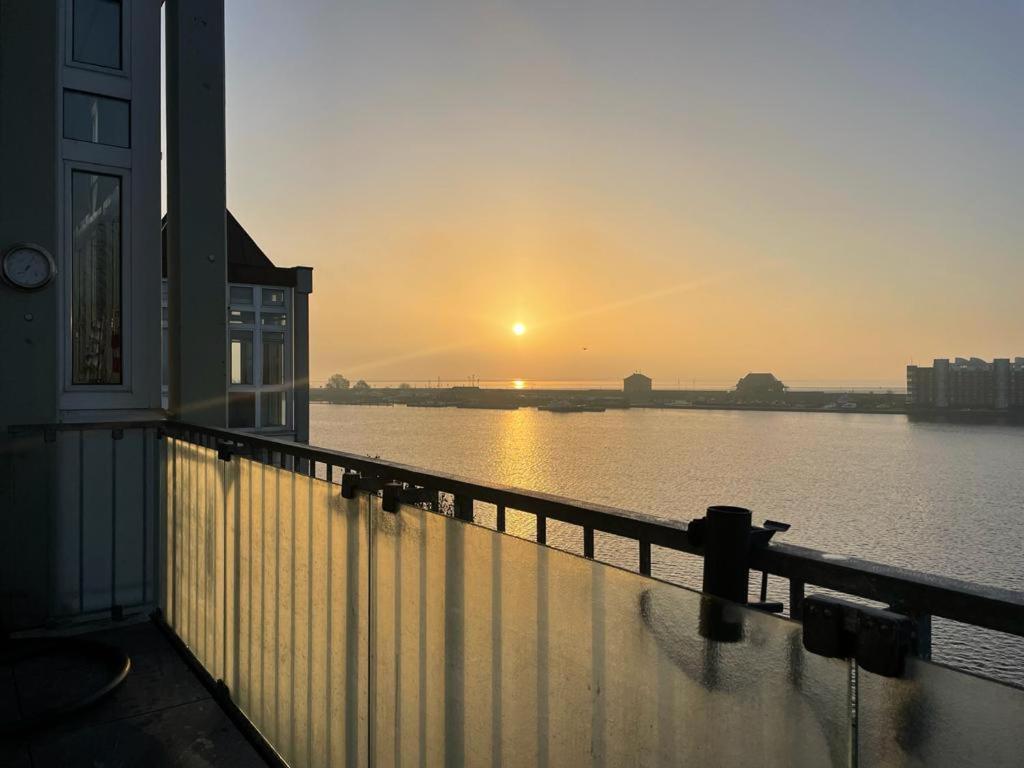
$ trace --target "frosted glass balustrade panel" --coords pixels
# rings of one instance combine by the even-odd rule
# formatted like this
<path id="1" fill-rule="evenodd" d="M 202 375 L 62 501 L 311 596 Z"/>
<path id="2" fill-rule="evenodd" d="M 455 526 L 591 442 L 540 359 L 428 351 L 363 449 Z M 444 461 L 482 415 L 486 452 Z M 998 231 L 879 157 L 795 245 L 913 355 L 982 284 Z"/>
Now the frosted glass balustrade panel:
<path id="1" fill-rule="evenodd" d="M 238 683 L 232 694 L 241 709 L 289 764 L 299 766 L 360 765 L 366 763 L 368 580 L 366 496 L 351 500 L 342 499 L 339 486 L 286 470 L 241 459 L 239 489 Z"/>
<path id="2" fill-rule="evenodd" d="M 167 589 L 165 600 L 167 620 L 210 674 L 227 682 L 233 700 L 289 764 L 297 766 L 362 765 L 367 763 L 368 597 L 367 497 L 344 500 L 337 485 L 235 456 L 230 462 L 220 461 L 215 451 L 170 438 L 167 442 Z"/>
<path id="3" fill-rule="evenodd" d="M 884 768 L 984 766 L 988 768 L 1024 765 L 1024 690 L 976 676 L 934 663 L 910 658 L 904 678 L 886 678 L 858 670 L 859 742 L 860 765 Z"/>
<path id="4" fill-rule="evenodd" d="M 802 647 L 799 624 L 703 598 L 698 593 L 408 506 L 388 514 L 371 498 L 371 631 L 370 746 L 375 763 L 442 765 L 663 765 L 798 766 L 847 765 L 850 751 L 847 663 L 806 654 Z"/>
<path id="5" fill-rule="evenodd" d="M 233 569 L 228 559 L 234 551 L 228 548 L 228 538 L 233 522 L 228 515 L 229 489 L 235 482 L 236 470 L 233 465 L 219 461 L 215 451 L 179 440 L 168 440 L 166 448 L 167 478 L 166 496 L 167 500 L 166 570 L 164 605 L 166 619 L 215 679 L 226 675 L 227 644 L 233 628 L 229 621 L 228 600 Z"/>

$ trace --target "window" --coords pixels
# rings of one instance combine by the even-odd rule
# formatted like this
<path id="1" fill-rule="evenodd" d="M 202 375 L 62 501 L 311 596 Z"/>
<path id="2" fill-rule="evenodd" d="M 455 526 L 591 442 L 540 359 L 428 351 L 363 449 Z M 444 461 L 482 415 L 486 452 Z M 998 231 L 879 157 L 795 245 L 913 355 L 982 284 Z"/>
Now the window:
<path id="1" fill-rule="evenodd" d="M 234 284 L 228 286 L 228 306 L 227 310 L 229 357 L 229 422 L 233 427 L 253 429 L 279 429 L 288 427 L 292 380 L 290 363 L 291 345 L 289 311 L 289 291 L 285 288 Z"/>
<path id="2" fill-rule="evenodd" d="M 73 0 L 72 58 L 79 62 L 116 69 L 122 69 L 122 0 Z"/>
<path id="3" fill-rule="evenodd" d="M 121 100 L 67 89 L 64 93 L 64 123 L 63 136 L 68 139 L 128 148 L 130 144 L 130 131 L 129 102 Z"/>
<path id="4" fill-rule="evenodd" d="M 234 325 L 251 325 L 255 324 L 255 312 L 232 309 L 229 312 L 229 324 Z"/>
<path id="5" fill-rule="evenodd" d="M 264 288 L 262 291 L 262 303 L 264 306 L 273 305 L 283 306 L 285 302 L 285 293 L 283 289 L 269 288 Z"/>
<path id="6" fill-rule="evenodd" d="M 88 385 L 118 385 L 122 383 L 121 218 L 121 178 L 116 176 L 74 170 L 72 174 L 71 207 L 71 265 L 72 383 Z"/>
<path id="7" fill-rule="evenodd" d="M 251 428 L 256 426 L 255 419 L 255 392 L 235 391 L 229 393 L 229 405 L 228 422 L 229 428 Z"/>
<path id="8" fill-rule="evenodd" d="M 262 337 L 262 357 L 263 361 L 262 380 L 262 385 L 280 385 L 285 383 L 285 342 L 283 333 L 275 333 L 263 332 Z"/>
<path id="9" fill-rule="evenodd" d="M 265 427 L 278 426 L 284 426 L 286 423 L 286 392 L 281 391 L 277 392 L 262 392 L 260 396 L 261 400 L 261 426 Z"/>
<path id="10" fill-rule="evenodd" d="M 238 304 L 253 305 L 253 288 L 244 286 L 230 286 L 229 294 L 231 305 Z"/>
<path id="11" fill-rule="evenodd" d="M 253 385 L 253 331 L 231 331 L 231 384 Z"/>

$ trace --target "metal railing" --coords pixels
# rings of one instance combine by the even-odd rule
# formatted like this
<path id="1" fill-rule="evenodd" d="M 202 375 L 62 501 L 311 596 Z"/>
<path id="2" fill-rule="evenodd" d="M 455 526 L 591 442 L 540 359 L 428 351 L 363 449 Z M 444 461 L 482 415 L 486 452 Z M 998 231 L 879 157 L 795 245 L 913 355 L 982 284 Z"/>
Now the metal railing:
<path id="1" fill-rule="evenodd" d="M 161 517 L 143 524 L 143 597 L 159 595 L 163 626 L 177 638 L 225 707 L 251 724 L 249 732 L 267 754 L 294 766 L 411 762 L 457 764 L 484 760 L 510 765 L 577 763 L 589 756 L 595 764 L 674 763 L 837 765 L 875 764 L 895 750 L 911 762 L 960 764 L 979 759 L 1002 765 L 1024 750 L 1024 736 L 1011 725 L 1024 715 L 1024 690 L 929 663 L 931 615 L 1024 637 L 1024 594 L 768 541 L 783 525 L 751 526 L 749 511 L 717 507 L 688 525 L 636 512 L 493 484 L 260 435 L 169 421 L 14 427 L 13 434 L 85 450 L 121 443 L 126 433 L 142 435 L 141 451 L 160 460 L 158 478 L 131 478 L 119 460 L 128 452 L 112 447 L 109 471 L 97 479 L 113 496 L 98 495 L 85 509 L 81 533 L 102 518 L 113 540 L 94 554 L 100 570 L 123 557 L 126 541 L 116 539 L 124 505 L 103 511 L 124 483 Z M 703 567 L 702 595 L 662 579 L 667 554 L 678 553 Z M 785 582 L 792 622 L 765 615 L 782 607 L 766 601 L 770 576 Z M 890 611 L 803 594 L 808 585 L 879 603 Z M 124 587 L 112 576 L 108 604 L 117 616 Z M 752 572 L 761 571 L 761 600 L 748 603 Z"/>
<path id="2" fill-rule="evenodd" d="M 295 469 L 316 477 L 318 465 L 324 468 L 326 478 L 407 502 L 424 503 L 464 520 L 473 520 L 473 505 L 479 501 L 496 507 L 496 531 L 505 532 L 505 516 L 508 509 L 526 513 L 536 518 L 536 543 L 547 544 L 546 523 L 553 520 L 579 527 L 584 556 L 594 557 L 594 533 L 601 532 L 636 542 L 636 571 L 651 576 L 651 546 L 699 556 L 706 554 L 704 546 L 684 521 L 666 521 L 653 515 L 530 490 L 489 483 L 388 461 L 231 430 L 168 422 L 161 426 L 167 433 L 224 453 L 244 455 L 254 460 Z M 787 580 L 791 602 L 789 614 L 798 619 L 805 589 L 811 585 L 895 607 L 921 621 L 933 616 L 1024 637 L 1024 593 L 845 556 L 840 558 L 818 550 L 773 541 L 749 551 L 750 569 Z M 438 494 L 449 497 L 432 504 Z"/>
<path id="3" fill-rule="evenodd" d="M 593 559 L 595 531 L 636 542 L 636 572 L 651 576 L 652 546 L 703 557 L 706 549 L 684 521 L 666 521 L 653 515 L 525 489 L 484 482 L 387 461 L 256 434 L 171 421 L 146 421 L 16 426 L 9 429 L 12 435 L 36 433 L 51 441 L 58 432 L 110 431 L 114 441 L 127 430 L 156 430 L 220 452 L 225 457 L 233 454 L 317 476 L 319 466 L 329 481 L 383 494 L 386 499 L 421 504 L 471 522 L 475 502 L 494 505 L 497 531 L 504 533 L 507 510 L 527 513 L 536 520 L 536 543 L 547 544 L 547 521 L 552 520 L 578 527 L 584 556 Z M 797 619 L 808 585 L 892 606 L 924 623 L 934 616 L 1024 638 L 1024 593 L 850 557 L 837 557 L 818 550 L 773 541 L 749 551 L 749 567 L 767 576 L 779 577 L 788 581 L 789 615 Z M 761 600 L 766 598 L 763 579 Z"/>

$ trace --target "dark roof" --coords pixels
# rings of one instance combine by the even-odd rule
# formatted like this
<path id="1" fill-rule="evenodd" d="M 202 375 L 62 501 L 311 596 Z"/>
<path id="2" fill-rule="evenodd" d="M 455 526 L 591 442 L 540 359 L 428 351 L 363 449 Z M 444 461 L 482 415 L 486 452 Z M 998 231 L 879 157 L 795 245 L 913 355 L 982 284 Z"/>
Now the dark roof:
<path id="1" fill-rule="evenodd" d="M 226 210 L 226 233 L 229 282 L 294 287 L 296 283 L 296 273 L 294 268 L 281 268 L 276 266 L 248 234 L 229 210 Z M 162 276 L 167 277 L 167 215 L 162 218 L 161 232 Z"/>
<path id="2" fill-rule="evenodd" d="M 625 378 L 624 381 L 639 379 L 642 379 L 650 381 L 650 377 L 638 372 L 636 372 Z"/>
<path id="3" fill-rule="evenodd" d="M 751 390 L 764 388 L 776 390 L 785 388 L 785 385 L 771 373 L 748 373 L 737 382 L 737 389 Z"/>

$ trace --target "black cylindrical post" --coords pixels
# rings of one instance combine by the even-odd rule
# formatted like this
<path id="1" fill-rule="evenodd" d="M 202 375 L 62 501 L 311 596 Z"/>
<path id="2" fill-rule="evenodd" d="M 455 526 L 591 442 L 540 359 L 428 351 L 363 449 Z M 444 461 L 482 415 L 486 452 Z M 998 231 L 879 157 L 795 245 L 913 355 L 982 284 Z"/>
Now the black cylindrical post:
<path id="1" fill-rule="evenodd" d="M 359 477 L 358 473 L 351 471 L 347 471 L 342 476 L 342 484 L 341 494 L 343 498 L 350 499 L 354 498 L 358 487 Z"/>
<path id="2" fill-rule="evenodd" d="M 750 532 L 751 528 L 751 513 L 749 509 L 730 506 L 712 506 L 707 508 L 704 530 L 703 592 L 745 605 L 748 593 Z"/>
<path id="3" fill-rule="evenodd" d="M 403 484 L 393 481 L 385 484 L 382 491 L 382 510 L 389 512 L 398 512 L 400 501 L 400 492 Z"/>

